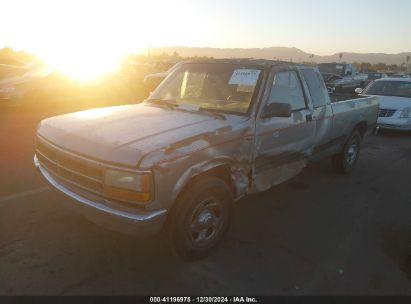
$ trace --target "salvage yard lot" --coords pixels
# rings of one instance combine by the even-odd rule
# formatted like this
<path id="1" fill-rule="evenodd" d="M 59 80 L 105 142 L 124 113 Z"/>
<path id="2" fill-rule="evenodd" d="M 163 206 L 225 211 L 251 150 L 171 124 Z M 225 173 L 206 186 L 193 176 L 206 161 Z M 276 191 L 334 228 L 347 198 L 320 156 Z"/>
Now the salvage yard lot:
<path id="1" fill-rule="evenodd" d="M 312 164 L 293 180 L 266 192 L 240 200 L 230 233 L 218 250 L 205 260 L 191 263 L 184 263 L 172 257 L 159 237 L 141 240 L 102 229 L 67 211 L 59 204 L 60 197 L 48 190 L 36 174 L 32 163 L 34 130 L 39 117 L 30 113 L 22 114 L 1 112 L 0 117 L 1 144 L 0 150 L 0 295 L 95 295 L 145 295 L 150 294 L 183 295 L 193 294 L 220 295 L 234 294 L 257 295 L 288 294 L 379 295 L 384 294 L 411 295 L 411 211 L 410 186 L 411 160 L 411 134 L 386 132 L 366 139 L 357 168 L 350 176 L 339 176 L 334 174 L 328 161 Z"/>

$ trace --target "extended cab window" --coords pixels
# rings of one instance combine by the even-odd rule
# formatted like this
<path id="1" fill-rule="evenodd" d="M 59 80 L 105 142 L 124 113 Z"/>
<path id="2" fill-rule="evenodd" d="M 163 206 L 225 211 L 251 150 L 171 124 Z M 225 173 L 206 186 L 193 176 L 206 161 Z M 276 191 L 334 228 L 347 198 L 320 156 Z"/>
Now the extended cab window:
<path id="1" fill-rule="evenodd" d="M 329 96 L 323 80 L 319 73 L 318 73 L 311 69 L 304 69 L 303 68 L 302 73 L 307 84 L 310 93 L 314 108 L 325 106 L 329 101 Z"/>
<path id="2" fill-rule="evenodd" d="M 305 98 L 300 81 L 296 72 L 294 71 L 288 71 L 284 72 L 279 72 L 275 74 L 268 103 L 289 103 L 293 111 L 300 110 L 306 108 Z"/>

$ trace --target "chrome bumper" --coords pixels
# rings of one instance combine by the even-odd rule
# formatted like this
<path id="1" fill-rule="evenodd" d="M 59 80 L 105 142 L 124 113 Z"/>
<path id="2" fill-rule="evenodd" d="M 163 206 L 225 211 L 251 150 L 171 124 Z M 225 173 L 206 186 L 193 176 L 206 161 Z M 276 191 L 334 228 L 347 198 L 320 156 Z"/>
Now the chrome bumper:
<path id="1" fill-rule="evenodd" d="M 155 234 L 161 230 L 166 218 L 166 210 L 148 211 L 142 211 L 138 213 L 133 213 L 120 210 L 114 209 L 106 205 L 102 202 L 93 201 L 74 192 L 60 184 L 40 163 L 35 154 L 34 159 L 34 163 L 43 177 L 51 185 L 60 192 L 72 199 L 70 201 L 64 200 L 65 205 L 74 211 L 84 216 L 94 223 L 109 229 L 124 233 L 143 237 Z"/>
<path id="2" fill-rule="evenodd" d="M 378 123 L 379 128 L 383 129 L 398 130 L 410 131 L 411 129 L 411 119 L 390 118 L 381 117 L 380 118 L 379 116 L 377 125 Z"/>

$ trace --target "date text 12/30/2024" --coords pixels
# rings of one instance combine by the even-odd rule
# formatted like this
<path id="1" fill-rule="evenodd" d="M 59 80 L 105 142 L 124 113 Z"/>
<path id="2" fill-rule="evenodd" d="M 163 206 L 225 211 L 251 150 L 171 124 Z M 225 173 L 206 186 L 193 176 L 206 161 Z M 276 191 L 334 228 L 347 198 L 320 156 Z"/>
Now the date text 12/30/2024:
<path id="1" fill-rule="evenodd" d="M 254 297 L 245 297 L 241 296 L 235 297 L 236 296 L 232 297 L 150 297 L 150 303 L 258 303 L 259 301 Z"/>

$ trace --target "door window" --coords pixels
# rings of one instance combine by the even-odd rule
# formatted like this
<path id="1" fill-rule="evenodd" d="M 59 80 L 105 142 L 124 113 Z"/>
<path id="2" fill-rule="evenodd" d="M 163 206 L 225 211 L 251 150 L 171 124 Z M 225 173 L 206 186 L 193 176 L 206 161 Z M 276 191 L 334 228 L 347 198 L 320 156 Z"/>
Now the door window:
<path id="1" fill-rule="evenodd" d="M 302 73 L 307 84 L 314 108 L 325 106 L 328 102 L 329 98 L 328 93 L 323 80 L 319 73 L 316 72 L 312 69 L 304 69 L 303 68 Z"/>
<path id="2" fill-rule="evenodd" d="M 306 108 L 306 104 L 304 95 L 302 87 L 296 71 L 287 71 L 285 72 L 280 72 L 276 73 L 273 82 L 269 99 L 268 104 L 275 103 L 289 103 L 293 111 L 301 110 Z"/>

